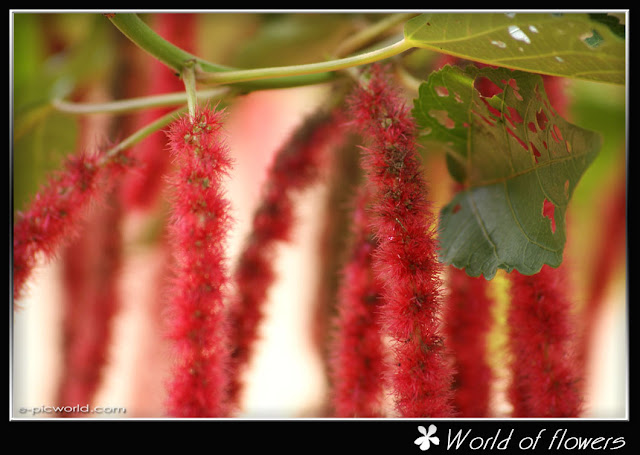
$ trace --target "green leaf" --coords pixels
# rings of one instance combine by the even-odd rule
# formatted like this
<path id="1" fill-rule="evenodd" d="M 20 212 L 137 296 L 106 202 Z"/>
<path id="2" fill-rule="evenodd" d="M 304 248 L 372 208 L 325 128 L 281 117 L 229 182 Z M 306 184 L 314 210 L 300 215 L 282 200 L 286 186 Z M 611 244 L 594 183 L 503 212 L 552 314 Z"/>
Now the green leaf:
<path id="1" fill-rule="evenodd" d="M 464 187 L 440 213 L 441 258 L 445 262 L 466 270 L 469 275 L 492 278 L 499 267 L 508 271 L 515 269 L 524 274 L 535 274 L 545 264 L 555 267 L 560 265 L 566 240 L 565 213 L 575 187 L 601 147 L 601 136 L 567 122 L 549 104 L 541 76 L 502 68 L 477 68 L 471 65 L 464 69 L 448 66 L 433 74 L 420 88 L 413 113 L 421 130 L 449 144 L 450 172 Z M 482 96 L 476 88 L 480 83 L 494 84 L 501 92 L 489 98 Z"/>
<path id="2" fill-rule="evenodd" d="M 13 153 L 13 197 L 15 210 L 22 210 L 35 194 L 52 170 L 59 169 L 63 158 L 76 150 L 76 140 L 78 127 L 76 118 L 67 114 L 54 112 L 47 116 L 35 125 L 30 132 L 14 142 Z"/>
<path id="3" fill-rule="evenodd" d="M 511 13 L 436 13 L 417 16 L 405 23 L 404 37 L 416 47 L 421 47 L 487 64 L 538 73 L 618 84 L 625 84 L 625 43 L 622 24 L 612 24 L 615 18 L 576 13 L 567 14 Z"/>

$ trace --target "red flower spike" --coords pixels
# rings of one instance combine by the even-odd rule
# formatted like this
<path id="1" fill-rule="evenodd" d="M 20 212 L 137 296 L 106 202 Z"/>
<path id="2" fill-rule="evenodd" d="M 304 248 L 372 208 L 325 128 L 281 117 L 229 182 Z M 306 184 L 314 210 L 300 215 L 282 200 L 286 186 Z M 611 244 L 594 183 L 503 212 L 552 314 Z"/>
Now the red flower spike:
<path id="1" fill-rule="evenodd" d="M 120 224 L 122 212 L 115 198 L 111 197 L 104 209 L 93 213 L 79 240 L 69 245 L 64 252 L 64 272 L 65 290 L 67 291 L 64 320 L 63 365 L 64 376 L 58 390 L 58 405 L 73 407 L 78 404 L 91 402 L 101 383 L 104 367 L 108 360 L 108 355 L 112 334 L 112 321 L 119 308 L 118 279 L 122 261 Z M 75 412 L 64 416 L 82 416 Z"/>
<path id="2" fill-rule="evenodd" d="M 146 138 L 133 149 L 133 154 L 139 160 L 141 167 L 137 171 L 130 173 L 123 183 L 121 191 L 125 207 L 144 210 L 151 208 L 160 193 L 170 166 L 169 154 L 167 150 L 167 138 L 162 132 L 158 131 Z M 197 15 L 188 13 L 160 13 L 153 16 L 154 28 L 158 34 L 177 46 L 189 52 L 194 51 L 197 19 Z M 158 60 L 154 59 L 150 62 L 148 81 L 148 95 L 155 95 L 169 93 L 184 90 L 184 84 L 178 75 L 172 70 Z M 157 108 L 145 110 L 139 118 L 140 126 L 149 124 L 172 110 L 172 108 Z"/>
<path id="3" fill-rule="evenodd" d="M 509 391 L 509 397 L 512 404 L 514 417 L 577 417 L 582 409 L 582 399 L 580 393 L 579 371 L 572 338 L 571 304 L 564 292 L 566 281 L 563 268 L 553 269 L 545 265 L 538 274 L 526 276 L 514 271 L 509 274 L 511 285 L 511 303 L 508 315 L 508 324 L 510 328 L 509 341 L 510 350 L 513 357 L 511 365 L 512 381 Z"/>
<path id="4" fill-rule="evenodd" d="M 462 270 L 450 266 L 448 276 L 449 293 L 445 313 L 445 330 L 448 346 L 453 355 L 455 369 L 454 402 L 460 417 L 487 417 L 489 412 L 492 372 L 487 362 L 487 336 L 491 326 L 492 319 L 491 310 L 492 302 L 488 295 L 488 281 L 482 277 L 470 277 Z"/>
<path id="5" fill-rule="evenodd" d="M 382 415 L 381 408 L 383 377 L 384 370 L 383 347 L 377 313 L 381 297 L 382 287 L 372 270 L 372 257 L 377 244 L 373 236 L 366 208 L 369 198 L 367 191 L 361 191 L 357 196 L 353 215 L 351 256 L 343 268 L 338 295 L 336 326 L 331 352 L 330 362 L 333 387 L 333 403 L 336 417 L 378 417 Z"/>
<path id="6" fill-rule="evenodd" d="M 318 182 L 326 163 L 326 149 L 336 144 L 343 137 L 337 113 L 328 114 L 323 112 L 308 117 L 278 152 L 268 173 L 266 183 L 262 190 L 261 203 L 254 214 L 251 233 L 241 254 L 234 276 L 236 292 L 230 305 L 232 355 L 231 368 L 230 405 L 236 409 L 239 405 L 244 371 L 251 357 L 253 346 L 258 336 L 257 331 L 263 316 L 262 308 L 270 288 L 276 278 L 273 262 L 276 244 L 289 241 L 295 218 L 293 200 L 294 195 Z"/>
<path id="7" fill-rule="evenodd" d="M 41 254 L 49 261 L 61 245 L 69 241 L 78 232 L 78 223 L 89 204 L 96 196 L 98 183 L 101 177 L 110 175 L 111 162 L 102 167 L 98 165 L 99 155 L 82 154 L 69 156 L 64 163 L 64 169 L 52 175 L 47 184 L 35 196 L 26 210 L 17 213 L 13 231 L 13 300 L 19 300 L 23 295 L 25 285 Z"/>
<path id="8" fill-rule="evenodd" d="M 172 124 L 168 133 L 171 153 L 177 167 L 169 182 L 174 194 L 169 231 L 169 236 L 175 259 L 175 279 L 170 307 L 169 336 L 173 341 L 176 353 L 176 362 L 168 389 L 168 413 L 175 417 L 218 417 L 226 415 L 225 394 L 227 384 L 228 340 L 224 300 L 228 279 L 226 267 L 225 238 L 231 221 L 228 213 L 229 203 L 223 196 L 222 179 L 232 167 L 226 146 L 220 139 L 221 113 L 207 108 L 198 108 L 194 116 L 183 116 Z"/>
<path id="9" fill-rule="evenodd" d="M 453 415 L 451 386 L 453 371 L 448 361 L 441 333 L 439 318 L 442 303 L 440 273 L 431 204 L 427 199 L 427 187 L 416 151 L 415 124 L 398 91 L 394 89 L 379 65 L 373 65 L 367 81 L 356 87 L 349 99 L 351 124 L 369 141 L 368 148 L 363 149 L 362 166 L 372 190 L 373 203 L 371 216 L 374 232 L 380 244 L 374 255 L 374 269 L 379 280 L 384 284 L 381 320 L 384 334 L 391 336 L 395 365 L 390 374 L 389 381 L 395 397 L 397 412 L 403 417 L 444 417 Z"/>

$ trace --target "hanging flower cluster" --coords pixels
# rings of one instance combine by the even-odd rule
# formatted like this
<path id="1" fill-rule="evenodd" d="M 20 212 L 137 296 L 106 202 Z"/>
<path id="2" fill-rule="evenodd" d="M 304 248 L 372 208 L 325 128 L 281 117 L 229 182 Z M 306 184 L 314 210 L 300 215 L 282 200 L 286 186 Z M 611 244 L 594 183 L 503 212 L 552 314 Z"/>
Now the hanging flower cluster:
<path id="1" fill-rule="evenodd" d="M 61 246 L 77 236 L 79 223 L 92 203 L 99 201 L 105 189 L 112 186 L 122 172 L 134 164 L 125 153 L 114 158 L 99 154 L 80 153 L 66 158 L 63 164 L 63 169 L 50 177 L 47 184 L 37 193 L 26 210 L 16 213 L 13 234 L 13 292 L 14 304 L 22 297 L 27 280 L 40 259 L 51 260 Z"/>
<path id="2" fill-rule="evenodd" d="M 225 109 L 203 104 L 187 89 L 190 113 L 176 117 L 163 134 L 157 132 L 133 150 L 140 163 L 134 163 L 128 152 L 71 155 L 24 210 L 16 213 L 13 232 L 13 299 L 18 302 L 25 294 L 27 282 L 40 260 L 50 260 L 63 248 L 63 276 L 68 300 L 63 319 L 62 365 L 65 373 L 59 384 L 57 400 L 63 405 L 92 400 L 102 381 L 102 369 L 108 360 L 113 318 L 119 308 L 117 281 L 124 252 L 120 229 L 125 212 L 150 208 L 167 187 L 169 215 L 162 226 L 167 239 L 160 245 L 171 255 L 167 305 L 162 311 L 171 345 L 171 367 L 165 385 L 165 414 L 171 417 L 232 417 L 241 412 L 248 368 L 256 349 L 270 291 L 279 278 L 275 266 L 280 245 L 293 240 L 300 193 L 322 182 L 339 153 L 354 153 L 360 179 L 339 189 L 352 202 L 348 209 L 348 236 L 338 265 L 333 265 L 336 281 L 335 295 L 322 297 L 327 317 L 325 369 L 330 392 L 324 406 L 333 418 L 397 417 L 408 418 L 490 417 L 495 414 L 493 395 L 499 371 L 489 352 L 489 338 L 495 322 L 492 282 L 440 263 L 436 212 L 430 187 L 431 169 L 421 161 L 416 125 L 406 100 L 387 66 L 373 64 L 352 75 L 347 89 L 301 121 L 270 162 L 248 233 L 236 258 L 229 257 L 228 238 L 233 226 L 233 200 L 227 196 L 225 182 L 233 170 L 232 153 L 224 137 Z M 574 417 L 583 414 L 584 374 L 589 333 L 576 333 L 577 328 L 593 329 L 595 311 L 607 286 L 607 261 L 593 272 L 603 281 L 594 280 L 583 326 L 575 321 L 566 267 L 545 267 L 529 277 L 516 271 L 500 275 L 508 285 L 506 311 L 507 390 L 504 398 L 513 417 Z M 193 15 L 161 15 L 157 31 L 180 48 L 193 48 L 196 33 Z M 148 88 L 154 94 L 177 92 L 185 86 L 180 76 L 158 61 Z M 615 192 L 610 231 L 623 242 L 626 196 L 622 185 Z M 568 105 L 561 79 L 545 76 L 544 81 L 550 101 L 559 112 Z M 146 125 L 167 111 L 155 108 L 140 117 Z M 447 56 L 435 64 L 458 64 L 460 59 Z M 493 87 L 478 85 L 476 89 L 489 97 Z M 553 219 L 553 205 L 547 204 L 542 214 Z M 340 147 L 356 138 L 360 147 Z M 604 245 L 601 257 L 616 253 Z M 93 217 L 85 216 L 94 205 Z"/>
<path id="3" fill-rule="evenodd" d="M 228 327 L 224 307 L 224 300 L 228 279 L 224 238 L 230 226 L 229 203 L 225 198 L 222 180 L 232 167 L 227 148 L 220 138 L 221 112 L 206 107 L 197 109 L 193 116 L 183 116 L 171 125 L 169 136 L 170 149 L 178 169 L 170 178 L 170 185 L 174 192 L 174 199 L 169 232 L 175 263 L 175 280 L 170 308 L 170 338 L 174 340 L 177 360 L 171 382 L 168 407 L 170 415 L 180 417 L 215 417 L 225 415 L 226 402 L 224 394 L 227 384 L 227 349 Z"/>
<path id="4" fill-rule="evenodd" d="M 371 185 L 372 197 L 371 219 L 374 234 L 379 243 L 373 258 L 373 267 L 377 277 L 383 283 L 381 313 L 380 317 L 383 333 L 392 339 L 394 367 L 388 370 L 389 382 L 394 394 L 398 413 L 404 417 L 431 416 L 445 417 L 453 414 L 451 387 L 452 369 L 446 354 L 440 323 L 440 313 L 442 308 L 441 279 L 441 266 L 438 262 L 434 220 L 425 182 L 417 153 L 414 122 L 399 93 L 390 82 L 382 67 L 374 65 L 369 73 L 361 77 L 367 81 L 356 87 L 349 100 L 349 107 L 353 124 L 368 140 L 362 160 L 366 181 Z"/>

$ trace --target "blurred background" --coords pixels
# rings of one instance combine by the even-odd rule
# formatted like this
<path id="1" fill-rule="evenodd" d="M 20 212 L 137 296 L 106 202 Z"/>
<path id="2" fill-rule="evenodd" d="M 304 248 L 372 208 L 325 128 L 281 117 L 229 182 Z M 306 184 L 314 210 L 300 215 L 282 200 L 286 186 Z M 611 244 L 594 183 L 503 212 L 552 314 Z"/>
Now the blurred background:
<path id="1" fill-rule="evenodd" d="M 55 111 L 49 100 L 60 95 L 86 102 L 100 102 L 147 94 L 153 59 L 133 45 L 101 14 L 69 13 L 15 13 L 13 19 L 13 98 L 12 189 L 14 213 L 24 207 L 51 170 L 57 169 L 63 157 L 82 148 L 93 152 L 126 136 L 138 122 L 137 113 L 115 116 L 96 114 L 81 116 Z M 568 241 L 565 258 L 571 269 L 571 285 L 577 315 L 587 308 L 595 293 L 601 303 L 594 306 L 593 339 L 586 380 L 586 418 L 625 418 L 628 414 L 628 342 L 626 246 L 626 87 L 570 80 L 565 87 L 570 101 L 568 120 L 584 128 L 600 131 L 604 138 L 602 150 L 577 187 L 568 214 Z M 327 205 L 328 179 L 299 197 L 294 241 L 278 248 L 278 279 L 271 292 L 255 358 L 250 367 L 241 418 L 323 418 L 329 389 L 322 352 L 314 336 L 319 323 L 318 311 L 324 222 L 333 215 Z M 143 418 L 164 416 L 164 381 L 168 379 L 169 347 L 162 333 L 162 296 L 156 293 L 168 262 L 161 238 L 167 208 L 162 198 L 148 209 L 124 213 L 121 223 L 122 258 L 117 284 L 119 304 L 115 315 L 103 379 L 91 405 L 127 409 L 125 414 L 116 412 L 93 416 L 101 418 Z M 243 68 L 307 63 L 326 59 L 348 35 L 382 17 L 375 14 L 197 13 L 193 53 L 213 62 Z M 226 110 L 225 133 L 236 164 L 227 182 L 235 222 L 230 237 L 229 256 L 233 262 L 243 244 L 271 158 L 305 116 L 313 112 L 331 93 L 327 85 L 255 92 L 238 97 Z M 21 410 L 56 404 L 58 388 L 64 374 L 62 355 L 65 299 L 64 268 L 65 253 L 38 268 L 30 280 L 28 292 L 10 322 L 12 337 L 11 385 L 13 418 L 35 417 Z M 451 186 L 441 150 L 422 151 L 436 209 L 447 204 Z M 491 344 L 496 371 L 503 369 L 505 277 L 501 273 L 491 282 L 498 302 Z M 418 76 L 426 76 L 437 55 L 421 49 L 406 59 L 407 68 Z M 508 416 L 509 408 L 501 397 L 504 380 L 496 386 L 495 416 Z M 157 19 L 153 13 L 139 15 L 152 26 Z"/>

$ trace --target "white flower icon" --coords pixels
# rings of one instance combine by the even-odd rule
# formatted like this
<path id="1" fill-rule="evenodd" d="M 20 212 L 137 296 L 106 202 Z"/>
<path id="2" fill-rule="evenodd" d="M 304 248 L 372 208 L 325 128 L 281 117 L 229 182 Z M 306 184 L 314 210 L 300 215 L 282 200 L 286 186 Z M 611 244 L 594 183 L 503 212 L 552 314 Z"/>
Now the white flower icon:
<path id="1" fill-rule="evenodd" d="M 428 433 L 424 426 L 418 426 L 418 430 L 423 436 L 417 438 L 414 442 L 417 445 L 419 445 L 421 450 L 425 451 L 429 449 L 431 444 L 439 445 L 439 439 L 437 436 L 433 436 L 437 429 L 435 425 L 432 424 L 429 426 Z"/>

